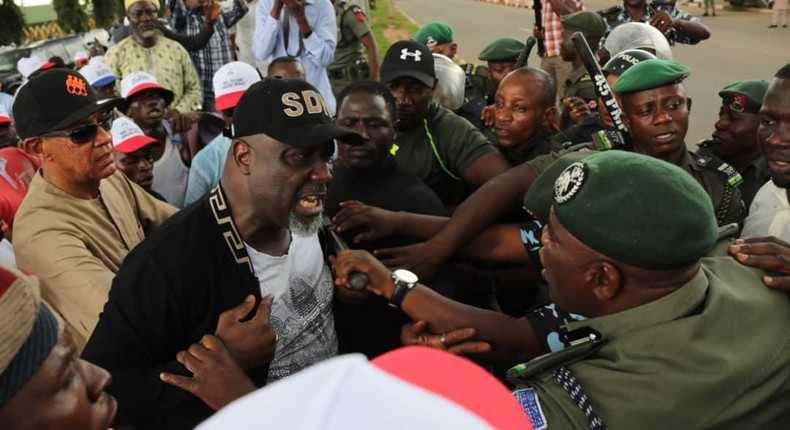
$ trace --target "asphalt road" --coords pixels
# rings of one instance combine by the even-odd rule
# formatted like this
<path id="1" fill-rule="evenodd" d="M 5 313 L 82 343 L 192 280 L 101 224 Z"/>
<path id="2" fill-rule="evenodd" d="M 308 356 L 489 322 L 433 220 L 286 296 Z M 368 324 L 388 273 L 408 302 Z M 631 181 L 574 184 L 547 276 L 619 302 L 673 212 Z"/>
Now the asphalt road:
<path id="1" fill-rule="evenodd" d="M 746 79 L 770 79 L 779 68 L 790 61 L 790 29 L 767 29 L 771 16 L 767 10 L 752 9 L 736 11 L 723 8 L 718 0 L 717 17 L 703 18 L 703 22 L 711 28 L 711 38 L 696 45 L 678 45 L 673 50 L 675 60 L 684 63 L 692 69 L 692 74 L 686 81 L 687 93 L 693 100 L 690 128 L 686 141 L 689 146 L 701 139 L 708 137 L 712 131 L 720 103 L 717 93 L 724 86 L 734 81 Z M 446 22 L 453 28 L 460 55 L 467 60 L 477 62 L 477 55 L 491 40 L 506 36 L 524 40 L 531 33 L 534 22 L 534 10 L 483 3 L 470 0 L 397 0 L 398 7 L 419 24 L 435 20 Z M 587 10 L 601 10 L 620 3 L 609 0 L 589 0 L 584 4 Z M 688 5 L 681 8 L 694 15 L 701 16 L 703 12 L 700 8 Z M 529 59 L 528 65 L 539 66 L 539 58 L 535 55 Z"/>

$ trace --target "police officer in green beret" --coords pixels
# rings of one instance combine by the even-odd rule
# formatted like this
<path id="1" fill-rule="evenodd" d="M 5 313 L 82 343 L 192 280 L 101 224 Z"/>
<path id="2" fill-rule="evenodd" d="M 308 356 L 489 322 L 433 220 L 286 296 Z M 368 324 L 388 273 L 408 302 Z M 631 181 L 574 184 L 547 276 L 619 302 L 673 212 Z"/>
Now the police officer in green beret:
<path id="1" fill-rule="evenodd" d="M 524 43 L 512 38 L 503 37 L 495 40 L 484 48 L 479 55 L 477 59 L 487 62 L 486 73 L 485 79 L 479 75 L 473 75 L 472 81 L 479 81 L 472 85 L 476 88 L 481 88 L 485 89 L 485 104 L 480 110 L 480 115 L 484 131 L 493 126 L 494 119 L 493 114 L 493 108 L 486 108 L 493 103 L 494 96 L 503 78 L 513 70 L 518 57 L 525 47 Z"/>
<path id="2" fill-rule="evenodd" d="M 345 86 L 352 81 L 366 79 L 377 80 L 379 65 L 377 46 L 365 14 L 361 7 L 356 4 L 351 0 L 332 0 L 335 9 L 337 28 L 337 44 L 334 59 L 327 68 L 329 78 L 333 93 L 336 98 Z M 367 59 L 362 48 L 367 52 Z"/>
<path id="3" fill-rule="evenodd" d="M 733 83 L 724 87 L 718 94 L 722 101 L 712 137 L 699 143 L 698 153 L 707 156 L 715 156 L 735 167 L 743 178 L 740 188 L 745 205 L 748 210 L 757 191 L 771 177 L 766 161 L 761 152 L 757 136 L 759 121 L 758 114 L 768 87 L 768 80 L 747 80 Z"/>
<path id="4" fill-rule="evenodd" d="M 607 29 L 606 24 L 601 16 L 591 11 L 581 11 L 566 15 L 561 18 L 562 32 L 562 38 L 560 48 L 560 55 L 564 61 L 572 63 L 573 69 L 565 83 L 565 90 L 562 96 L 563 111 L 559 124 L 561 129 L 565 129 L 572 125 L 581 123 L 588 112 L 596 109 L 598 99 L 594 84 L 585 67 L 581 56 L 577 51 L 571 37 L 576 32 L 583 33 L 589 46 L 597 48 L 601 38 Z"/>
<path id="5" fill-rule="evenodd" d="M 508 371 L 508 380 L 518 388 L 513 394 L 528 415 L 534 428 L 590 429 L 738 428 L 746 423 L 757 428 L 783 429 L 790 409 L 786 396 L 790 395 L 790 307 L 786 293 L 763 287 L 764 271 L 746 268 L 729 257 L 705 257 L 719 236 L 713 208 L 699 184 L 678 167 L 645 155 L 611 150 L 580 158 L 563 170 L 553 184 L 547 226 L 543 229 L 539 254 L 552 303 L 543 309 L 574 313 L 564 330 L 570 346 L 534 359 L 553 346 L 552 337 L 540 339 L 530 317 L 517 318 L 456 303 L 419 284 L 413 273 L 399 270 L 392 273 L 365 251 L 342 251 L 333 265 L 338 285 L 345 286 L 352 271 L 368 274 L 367 290 L 389 301 L 415 320 L 426 321 L 434 335 L 470 326 L 475 332 L 474 341 L 488 343 L 492 359 L 502 362 L 527 362 Z M 429 337 L 437 349 L 451 346 L 443 335 Z"/>
<path id="6" fill-rule="evenodd" d="M 715 157 L 700 155 L 687 150 L 685 141 L 692 99 L 686 97 L 682 81 L 692 73 L 686 66 L 672 61 L 656 59 L 643 61 L 625 71 L 614 84 L 613 91 L 619 94 L 622 103 L 623 119 L 631 133 L 635 150 L 677 165 L 690 174 L 704 187 L 713 203 L 718 224 L 742 223 L 745 211 L 739 187 L 743 180 L 734 167 Z"/>

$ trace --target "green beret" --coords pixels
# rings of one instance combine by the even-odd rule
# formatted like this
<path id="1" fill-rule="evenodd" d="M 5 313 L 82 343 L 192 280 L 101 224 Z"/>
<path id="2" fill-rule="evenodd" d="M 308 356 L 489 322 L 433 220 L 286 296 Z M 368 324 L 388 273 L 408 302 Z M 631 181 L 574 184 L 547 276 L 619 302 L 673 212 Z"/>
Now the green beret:
<path id="1" fill-rule="evenodd" d="M 717 240 L 718 230 L 711 199 L 699 183 L 689 174 L 675 165 L 641 154 L 615 150 L 597 153 L 583 160 L 573 163 L 562 172 L 554 185 L 554 205 L 556 217 L 569 232 L 587 246 L 609 257 L 627 264 L 650 270 L 661 270 L 682 268 L 694 263 L 711 250 Z"/>
<path id="2" fill-rule="evenodd" d="M 613 88 L 614 91 L 622 94 L 642 91 L 677 84 L 681 82 L 691 74 L 691 70 L 684 65 L 673 61 L 660 59 L 652 59 L 639 62 L 626 70 L 616 82 Z"/>
<path id="3" fill-rule="evenodd" d="M 724 87 L 718 94 L 722 99 L 722 103 L 734 111 L 744 113 L 757 114 L 761 108 L 763 100 L 769 84 L 768 80 L 746 80 L 733 83 Z"/>
<path id="4" fill-rule="evenodd" d="M 517 58 L 524 48 L 525 44 L 518 40 L 511 38 L 499 38 L 494 41 L 485 47 L 479 55 L 478 59 L 482 61 L 495 62 L 515 62 Z"/>
<path id="5" fill-rule="evenodd" d="M 561 17 L 561 22 L 563 30 L 574 31 L 579 31 L 590 37 L 602 37 L 608 28 L 606 23 L 598 13 L 590 11 L 579 11 Z"/>
<path id="6" fill-rule="evenodd" d="M 538 220 L 544 223 L 548 220 L 550 209 L 554 201 L 554 184 L 561 173 L 571 164 L 582 160 L 599 152 L 589 151 L 578 151 L 568 153 L 555 160 L 547 169 L 543 171 L 540 175 L 530 187 L 523 200 L 523 206 L 532 216 L 536 216 Z"/>
<path id="7" fill-rule="evenodd" d="M 412 39 L 426 46 L 431 49 L 439 45 L 453 42 L 453 31 L 450 26 L 441 22 L 435 21 L 427 24 L 420 28 L 415 34 Z"/>

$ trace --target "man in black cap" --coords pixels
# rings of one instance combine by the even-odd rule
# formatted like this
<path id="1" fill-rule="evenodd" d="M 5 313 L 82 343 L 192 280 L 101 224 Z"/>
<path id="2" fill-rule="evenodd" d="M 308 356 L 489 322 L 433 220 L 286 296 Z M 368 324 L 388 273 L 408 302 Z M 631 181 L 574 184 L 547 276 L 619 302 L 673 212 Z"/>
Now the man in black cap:
<path id="1" fill-rule="evenodd" d="M 42 73 L 20 89 L 13 107 L 18 131 L 26 151 L 36 156 L 41 162 L 41 169 L 32 181 L 26 197 L 17 213 L 14 226 L 15 251 L 18 267 L 40 276 L 44 298 L 58 310 L 72 327 L 77 345 L 83 346 L 95 325 L 102 307 L 106 301 L 112 280 L 128 252 L 138 244 L 156 227 L 175 212 L 175 208 L 152 197 L 115 168 L 111 138 L 109 132 L 111 109 L 118 103 L 117 99 L 98 100 L 94 91 L 81 74 L 65 69 L 57 69 Z"/>
<path id="2" fill-rule="evenodd" d="M 448 208 L 456 207 L 466 196 L 469 191 L 478 187 L 490 179 L 508 169 L 508 163 L 472 124 L 448 110 L 432 102 L 432 95 L 437 83 L 432 52 L 424 45 L 414 41 L 399 41 L 392 45 L 385 55 L 380 71 L 381 82 L 389 87 L 396 100 L 396 121 L 397 137 L 392 151 L 398 164 L 406 170 L 416 175 L 434 191 Z"/>
<path id="3" fill-rule="evenodd" d="M 128 256 L 115 280 L 101 319 L 83 354 L 86 359 L 109 369 L 115 382 L 112 391 L 119 399 L 118 425 L 132 424 L 145 429 L 190 429 L 213 412 L 200 399 L 160 381 L 160 372 L 185 375 L 182 351 L 197 343 L 212 346 L 204 335 L 214 333 L 257 386 L 289 375 L 337 353 L 337 343 L 331 307 L 334 288 L 317 235 L 328 183 L 331 179 L 330 164 L 335 137 L 351 144 L 359 140 L 359 135 L 334 125 L 323 98 L 313 86 L 303 81 L 268 78 L 249 87 L 235 108 L 232 129 L 234 136 L 219 185 L 194 204 L 180 212 Z M 224 401 L 213 400 L 206 403 L 218 406 Z M 218 390 L 210 395 L 221 396 L 228 394 Z"/>

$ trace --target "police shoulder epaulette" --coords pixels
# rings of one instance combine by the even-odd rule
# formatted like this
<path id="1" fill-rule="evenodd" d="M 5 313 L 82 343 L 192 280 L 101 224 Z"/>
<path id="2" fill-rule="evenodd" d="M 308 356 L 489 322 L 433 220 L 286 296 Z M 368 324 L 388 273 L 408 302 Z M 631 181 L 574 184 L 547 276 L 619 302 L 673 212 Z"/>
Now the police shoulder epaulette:
<path id="1" fill-rule="evenodd" d="M 462 66 L 465 75 L 470 76 L 474 74 L 475 68 L 476 67 L 475 65 L 471 63 L 468 63 Z"/>
<path id="2" fill-rule="evenodd" d="M 732 187 L 739 185 L 743 182 L 743 179 L 739 172 L 731 165 L 716 157 L 705 156 L 697 154 L 696 157 L 696 161 L 697 165 L 708 170 L 714 171 L 726 177 L 728 185 Z"/>
<path id="3" fill-rule="evenodd" d="M 526 363 L 519 364 L 509 369 L 506 374 L 506 380 L 514 386 L 529 379 L 540 373 L 577 362 L 591 354 L 597 350 L 606 343 L 606 340 L 598 333 L 590 328 L 581 329 L 584 335 L 572 341 L 570 346 L 556 352 L 549 353 L 535 358 Z"/>
<path id="4" fill-rule="evenodd" d="M 712 148 L 714 142 L 710 139 L 700 139 L 696 144 L 698 148 Z"/>

